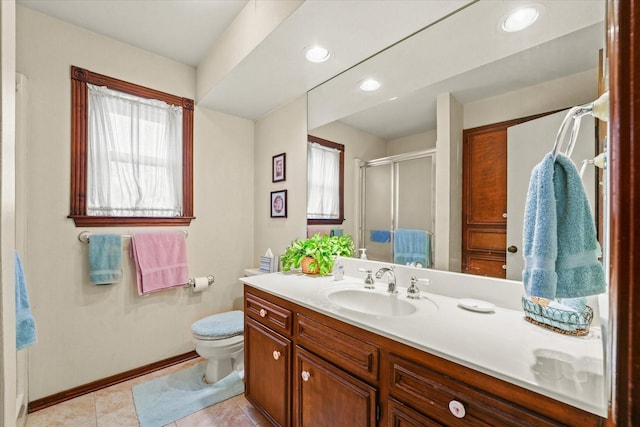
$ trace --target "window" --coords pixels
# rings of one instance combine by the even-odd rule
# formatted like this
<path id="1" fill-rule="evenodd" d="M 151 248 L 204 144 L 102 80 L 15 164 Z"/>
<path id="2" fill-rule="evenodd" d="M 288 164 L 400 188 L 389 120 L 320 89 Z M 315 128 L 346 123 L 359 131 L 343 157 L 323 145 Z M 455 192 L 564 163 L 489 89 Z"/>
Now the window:
<path id="1" fill-rule="evenodd" d="M 343 198 L 344 190 L 344 145 L 308 135 L 307 188 L 307 224 L 341 224 L 344 220 Z"/>
<path id="2" fill-rule="evenodd" d="M 188 225 L 193 218 L 192 162 L 193 130 L 193 101 L 164 93 L 91 72 L 77 67 L 72 67 L 72 166 L 70 218 L 74 219 L 76 226 L 141 225 Z"/>

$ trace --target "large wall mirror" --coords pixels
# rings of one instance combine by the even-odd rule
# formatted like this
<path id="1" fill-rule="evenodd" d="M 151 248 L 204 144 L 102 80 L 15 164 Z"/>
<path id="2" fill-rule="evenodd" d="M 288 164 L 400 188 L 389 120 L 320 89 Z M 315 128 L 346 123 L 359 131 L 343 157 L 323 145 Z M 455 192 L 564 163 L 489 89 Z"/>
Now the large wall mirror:
<path id="1" fill-rule="evenodd" d="M 353 235 L 359 247 L 366 248 L 369 259 L 393 262 L 392 235 L 398 229 L 426 230 L 430 249 L 425 267 L 521 280 L 522 271 L 520 245 L 524 203 L 531 170 L 553 146 L 557 132 L 568 108 L 594 101 L 606 88 L 605 1 L 536 1 L 538 19 L 533 25 L 517 33 L 503 30 L 504 17 L 523 2 L 499 1 L 470 1 L 464 7 L 308 92 L 308 134 L 345 145 L 345 232 Z M 591 160 L 604 148 L 606 126 L 584 119 L 572 158 L 580 169 L 584 160 Z M 602 175 L 591 163 L 585 163 L 584 180 L 596 218 L 598 214 Z M 494 200 L 485 195 L 495 193 L 496 183 L 481 171 L 492 173 L 500 168 L 507 189 Z M 382 84 L 377 91 L 363 92 L 358 83 L 373 77 Z M 503 135 L 503 151 L 492 148 L 494 135 Z M 477 211 L 490 213 L 488 218 L 475 218 L 472 204 L 478 202 Z M 490 260 L 497 273 L 483 273 Z"/>

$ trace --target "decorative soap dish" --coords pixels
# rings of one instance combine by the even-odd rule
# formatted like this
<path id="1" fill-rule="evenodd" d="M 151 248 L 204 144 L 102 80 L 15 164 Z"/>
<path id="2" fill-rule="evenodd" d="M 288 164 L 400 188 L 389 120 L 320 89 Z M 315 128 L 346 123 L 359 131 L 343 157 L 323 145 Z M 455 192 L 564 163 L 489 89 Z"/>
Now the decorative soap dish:
<path id="1" fill-rule="evenodd" d="M 580 336 L 588 335 L 590 325 L 593 318 L 593 309 L 587 305 L 583 311 L 563 310 L 546 304 L 550 301 L 541 299 L 539 300 L 543 303 L 537 303 L 526 297 L 522 297 L 522 304 L 525 314 L 525 319 L 531 323 L 544 327 L 553 331 L 567 335 Z"/>

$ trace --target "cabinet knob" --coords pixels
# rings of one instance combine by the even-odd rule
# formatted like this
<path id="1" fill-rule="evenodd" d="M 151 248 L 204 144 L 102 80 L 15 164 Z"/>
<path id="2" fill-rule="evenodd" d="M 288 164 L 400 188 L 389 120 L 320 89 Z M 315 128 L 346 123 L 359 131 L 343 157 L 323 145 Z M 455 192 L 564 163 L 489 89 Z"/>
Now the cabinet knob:
<path id="1" fill-rule="evenodd" d="M 510 253 L 517 253 L 518 249 L 516 246 L 512 245 L 508 247 L 507 250 Z"/>
<path id="2" fill-rule="evenodd" d="M 508 215 L 506 212 L 502 214 L 503 219 L 504 218 L 507 218 L 508 216 Z"/>
<path id="3" fill-rule="evenodd" d="M 466 411 L 464 406 L 461 402 L 454 400 L 453 400 L 449 402 L 449 407 L 450 411 L 454 416 L 458 418 L 462 418 L 466 415 Z"/>
<path id="4" fill-rule="evenodd" d="M 502 269 L 505 270 L 507 270 L 507 265 L 502 265 Z"/>
<path id="5" fill-rule="evenodd" d="M 306 371 L 302 371 L 301 373 L 301 377 L 304 382 L 309 381 L 311 374 L 310 376 L 310 372 Z"/>
<path id="6" fill-rule="evenodd" d="M 267 310 L 263 308 L 264 309 L 260 309 L 259 314 L 260 316 L 264 318 L 267 314 Z"/>
<path id="7" fill-rule="evenodd" d="M 275 350 L 274 350 L 272 354 L 274 359 L 277 360 L 280 358 L 281 354 L 279 351 Z"/>

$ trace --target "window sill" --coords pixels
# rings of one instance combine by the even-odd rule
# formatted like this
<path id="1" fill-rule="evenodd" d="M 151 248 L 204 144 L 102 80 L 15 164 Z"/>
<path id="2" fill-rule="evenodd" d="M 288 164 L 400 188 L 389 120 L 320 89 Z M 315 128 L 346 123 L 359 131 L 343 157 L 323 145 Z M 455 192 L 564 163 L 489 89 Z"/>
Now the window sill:
<path id="1" fill-rule="evenodd" d="M 308 219 L 307 221 L 307 225 L 340 225 L 344 222 L 344 218 L 341 219 L 337 218 L 339 219 Z"/>
<path id="2" fill-rule="evenodd" d="M 104 227 L 127 226 L 188 226 L 195 217 L 108 217 L 90 216 L 70 215 L 67 217 L 74 220 L 76 227 Z"/>

